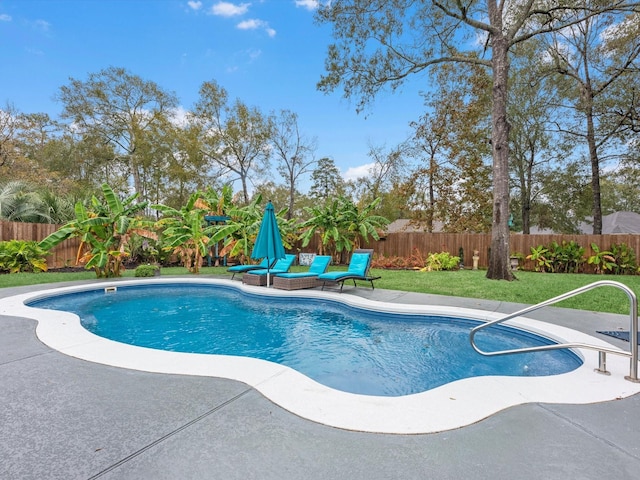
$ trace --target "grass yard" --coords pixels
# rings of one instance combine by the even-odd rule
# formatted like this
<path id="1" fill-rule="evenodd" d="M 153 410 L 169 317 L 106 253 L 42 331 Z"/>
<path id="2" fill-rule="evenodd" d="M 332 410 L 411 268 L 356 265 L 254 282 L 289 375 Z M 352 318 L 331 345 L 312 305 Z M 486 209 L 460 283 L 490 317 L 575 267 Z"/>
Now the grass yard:
<path id="1" fill-rule="evenodd" d="M 486 271 L 479 270 L 475 271 L 471 270 L 436 272 L 423 272 L 407 270 L 387 270 L 373 269 L 372 274 L 383 277 L 376 282 L 376 288 L 484 299 L 527 304 L 535 304 L 577 288 L 599 280 L 609 280 L 623 283 L 640 296 L 640 276 L 589 275 L 585 274 L 553 274 L 521 271 L 516 272 L 517 280 L 512 282 L 485 279 Z M 556 305 L 562 307 L 622 314 L 629 314 L 629 302 L 625 293 L 612 287 L 603 287 L 564 301 Z M 0 288 L 80 280 L 96 280 L 95 274 L 92 270 L 82 272 L 70 272 L 24 273 L 0 275 Z M 202 267 L 201 275 L 230 276 L 225 267 Z M 163 267 L 162 276 L 188 274 L 187 269 L 182 267 Z M 126 270 L 123 277 L 134 278 L 134 270 Z M 304 271 L 306 267 L 293 267 L 291 271 Z"/>

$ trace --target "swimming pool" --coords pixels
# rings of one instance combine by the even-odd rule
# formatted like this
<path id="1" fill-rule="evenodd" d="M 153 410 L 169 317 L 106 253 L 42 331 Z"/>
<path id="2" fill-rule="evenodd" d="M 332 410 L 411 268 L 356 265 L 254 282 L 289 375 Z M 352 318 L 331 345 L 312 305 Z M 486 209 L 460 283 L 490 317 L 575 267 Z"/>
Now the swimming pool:
<path id="1" fill-rule="evenodd" d="M 177 352 L 243 356 L 261 359 L 287 366 L 329 387 L 355 394 L 393 396 L 415 394 L 464 378 L 493 375 L 518 376 L 556 375 L 575 370 L 583 361 L 570 350 L 555 350 L 511 356 L 486 357 L 473 350 L 469 342 L 469 331 L 480 323 L 476 320 L 445 316 L 384 313 L 348 306 L 331 300 L 310 298 L 293 303 L 291 297 L 267 297 L 226 286 L 197 284 L 191 285 L 169 284 L 132 286 L 108 290 L 103 289 L 56 296 L 27 303 L 32 307 L 68 311 L 78 315 L 84 328 L 104 338 L 137 346 Z M 515 328 L 497 326 L 483 333 L 477 340 L 487 350 L 512 349 L 554 343 L 547 339 Z"/>
<path id="2" fill-rule="evenodd" d="M 29 307 L 24 303 L 50 296 L 104 288 L 156 284 L 173 284 L 177 281 L 185 285 L 203 284 L 218 285 L 271 298 L 287 297 L 293 303 L 313 299 L 321 301 L 329 300 L 347 307 L 404 314 L 448 316 L 486 321 L 502 318 L 503 314 L 477 309 L 425 304 L 425 300 L 399 292 L 375 291 L 372 296 L 387 301 L 376 301 L 349 294 L 311 290 L 284 292 L 273 289 L 247 286 L 227 280 L 186 277 L 178 279 L 161 277 L 156 279 L 116 280 L 61 287 L 43 286 L 36 290 L 0 299 L 0 315 L 35 319 L 37 337 L 52 349 L 72 357 L 113 367 L 138 370 L 156 373 L 217 377 L 242 382 L 260 393 L 280 407 L 308 420 L 339 428 L 367 432 L 406 434 L 440 432 L 472 424 L 507 408 L 530 402 L 580 404 L 608 401 L 640 393 L 640 385 L 623 380 L 629 369 L 629 360 L 616 355 L 606 358 L 610 377 L 592 372 L 599 365 L 597 352 L 579 349 L 575 353 L 584 361 L 581 366 L 565 374 L 535 377 L 491 376 L 464 378 L 418 394 L 388 397 L 353 394 L 327 387 L 291 368 L 268 361 L 239 356 L 181 353 L 134 346 L 102 338 L 82 328 L 77 314 Z M 610 343 L 582 332 L 529 318 L 520 317 L 509 321 L 510 325 L 561 342 L 569 341 L 614 347 Z"/>

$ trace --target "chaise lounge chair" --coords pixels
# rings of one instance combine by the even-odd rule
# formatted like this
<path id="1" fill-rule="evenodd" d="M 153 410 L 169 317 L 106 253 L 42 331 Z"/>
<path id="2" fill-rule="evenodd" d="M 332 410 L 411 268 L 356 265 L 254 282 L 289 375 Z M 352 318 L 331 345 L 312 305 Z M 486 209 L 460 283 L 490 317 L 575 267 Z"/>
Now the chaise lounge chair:
<path id="1" fill-rule="evenodd" d="M 273 287 L 278 289 L 291 290 L 309 288 L 319 286 L 317 279 L 318 275 L 325 273 L 331 261 L 331 256 L 315 256 L 307 272 L 280 273 L 275 275 L 273 279 Z"/>
<path id="2" fill-rule="evenodd" d="M 226 270 L 233 273 L 231 280 L 235 277 L 235 274 L 240 273 L 245 273 L 254 270 L 258 270 L 265 269 L 268 267 L 272 267 L 275 263 L 275 259 L 271 259 L 271 263 L 268 258 L 264 258 L 259 264 L 244 265 L 240 265 L 232 266 Z"/>
<path id="3" fill-rule="evenodd" d="M 284 259 L 279 259 L 272 268 L 266 269 L 251 270 L 243 275 L 242 281 L 246 284 L 259 286 L 268 284 L 268 276 L 274 276 L 275 274 L 286 273 L 288 272 L 296 257 L 295 255 L 287 254 Z"/>
<path id="4" fill-rule="evenodd" d="M 373 251 L 369 249 L 359 249 L 354 251 L 347 271 L 337 271 L 324 273 L 318 276 L 318 281 L 322 282 L 322 287 L 323 291 L 327 283 L 339 283 L 341 293 L 346 280 L 353 280 L 354 286 L 357 286 L 356 280 L 369 281 L 373 290 L 374 288 L 374 281 L 382 277 L 376 276 L 370 276 L 369 272 Z"/>

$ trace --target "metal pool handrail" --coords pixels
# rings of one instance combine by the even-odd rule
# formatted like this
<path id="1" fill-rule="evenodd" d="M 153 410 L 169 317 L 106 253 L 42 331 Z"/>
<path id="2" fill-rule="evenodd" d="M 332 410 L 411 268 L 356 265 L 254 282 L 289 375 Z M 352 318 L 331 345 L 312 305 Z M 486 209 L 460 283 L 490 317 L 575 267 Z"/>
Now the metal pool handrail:
<path id="1" fill-rule="evenodd" d="M 630 374 L 624 378 L 634 383 L 640 383 L 638 376 L 638 304 L 636 295 L 631 289 L 622 283 L 606 280 L 602 280 L 587 285 L 508 315 L 502 318 L 485 323 L 472 329 L 470 333 L 470 344 L 479 353 L 486 356 L 492 356 L 521 353 L 568 348 L 579 348 L 595 350 L 599 352 L 599 364 L 597 372 L 607 374 L 606 365 L 606 353 L 625 356 L 630 358 Z M 626 292 L 630 302 L 630 351 L 628 352 L 602 346 L 580 343 L 567 343 L 489 352 L 483 351 L 475 344 L 474 339 L 477 332 L 481 330 L 564 300 L 602 286 L 611 286 Z"/>

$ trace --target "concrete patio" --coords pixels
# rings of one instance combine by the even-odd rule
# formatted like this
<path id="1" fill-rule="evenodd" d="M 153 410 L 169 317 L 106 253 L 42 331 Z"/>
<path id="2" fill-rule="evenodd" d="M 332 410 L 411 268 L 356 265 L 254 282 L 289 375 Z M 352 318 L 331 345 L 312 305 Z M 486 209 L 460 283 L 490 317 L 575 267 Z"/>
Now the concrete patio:
<path id="1" fill-rule="evenodd" d="M 0 392 L 0 479 L 334 479 L 387 479 L 391 478 L 450 479 L 636 479 L 640 474 L 640 394 L 616 401 L 586 405 L 527 404 L 507 409 L 474 425 L 437 434 L 413 435 L 388 435 L 353 432 L 324 426 L 298 417 L 282 409 L 245 384 L 225 379 L 152 373 L 121 369 L 79 360 L 50 349 L 35 337 L 35 320 L 0 315 L 0 377 L 3 383 Z M 390 291 L 346 288 L 343 295 L 358 295 L 391 302 L 448 305 L 504 312 L 515 312 L 521 305 Z M 595 335 L 595 329 L 628 329 L 628 316 L 550 308 L 528 315 L 533 318 L 570 327 Z M 51 286 L 36 286 L 0 290 L 0 298 L 29 291 L 37 291 Z M 628 349 L 627 343 L 601 336 L 612 344 Z"/>

